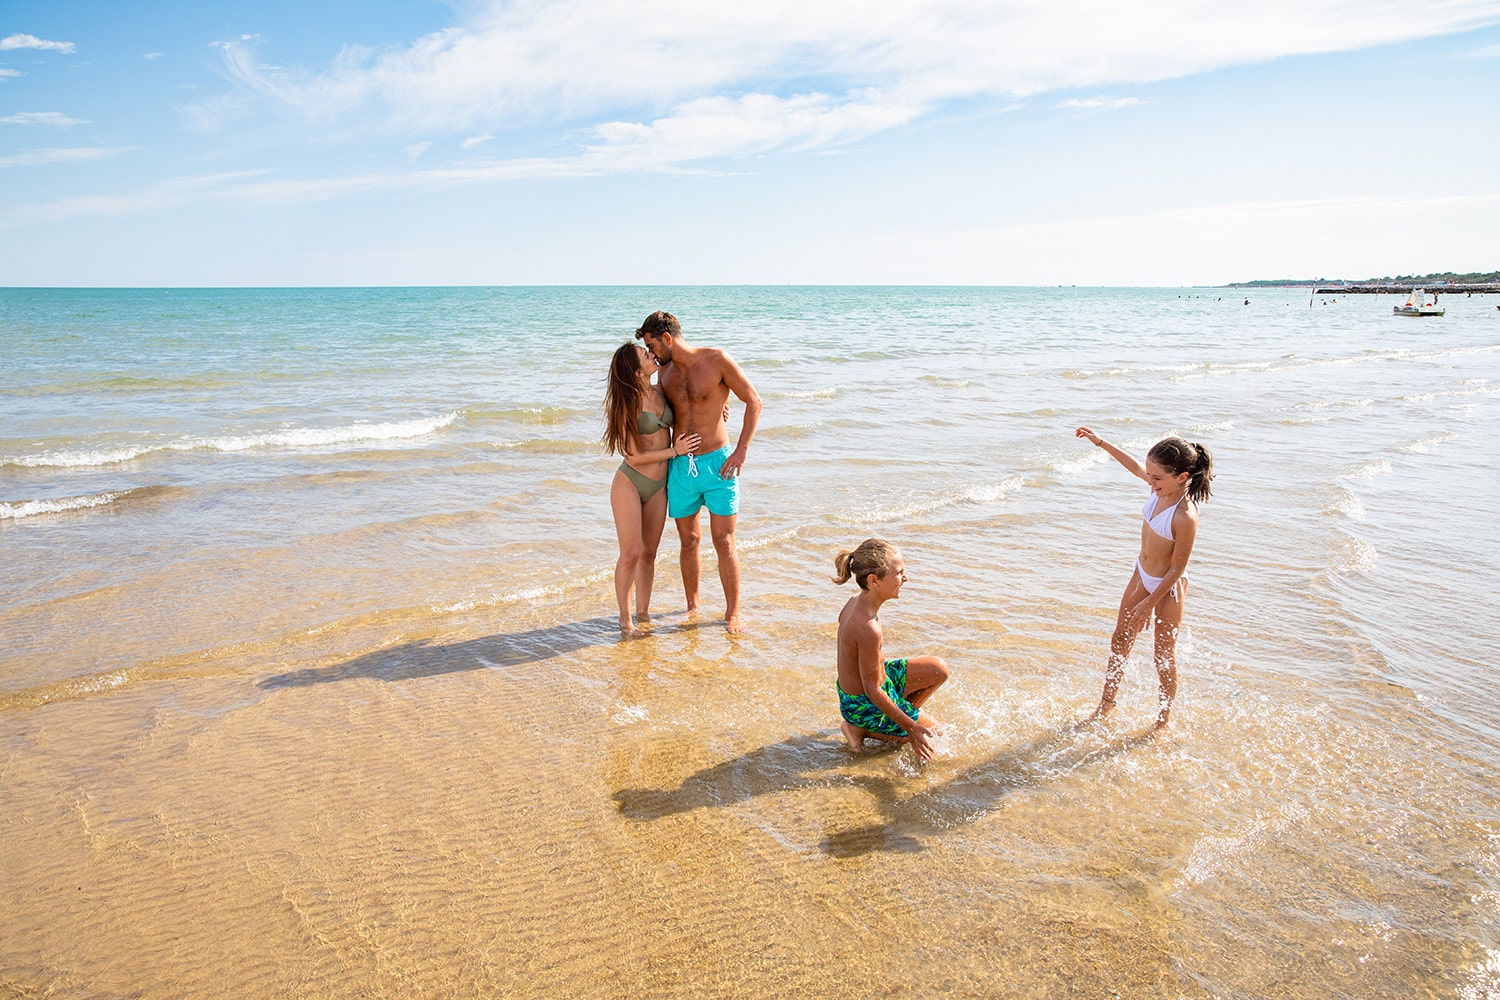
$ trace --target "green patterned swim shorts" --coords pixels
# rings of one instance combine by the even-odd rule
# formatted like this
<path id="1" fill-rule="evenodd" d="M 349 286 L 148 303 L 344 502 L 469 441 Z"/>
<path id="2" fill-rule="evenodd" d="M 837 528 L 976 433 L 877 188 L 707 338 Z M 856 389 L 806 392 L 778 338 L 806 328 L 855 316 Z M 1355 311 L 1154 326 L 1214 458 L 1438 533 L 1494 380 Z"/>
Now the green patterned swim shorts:
<path id="1" fill-rule="evenodd" d="M 865 695 L 849 695 L 835 682 L 839 696 L 841 716 L 851 724 L 867 731 L 893 736 L 906 736 L 905 730 L 890 718 Z M 904 698 L 907 669 L 907 658 L 885 660 L 884 666 L 886 678 L 882 688 L 897 706 L 914 720 L 918 718 L 919 710 Z"/>

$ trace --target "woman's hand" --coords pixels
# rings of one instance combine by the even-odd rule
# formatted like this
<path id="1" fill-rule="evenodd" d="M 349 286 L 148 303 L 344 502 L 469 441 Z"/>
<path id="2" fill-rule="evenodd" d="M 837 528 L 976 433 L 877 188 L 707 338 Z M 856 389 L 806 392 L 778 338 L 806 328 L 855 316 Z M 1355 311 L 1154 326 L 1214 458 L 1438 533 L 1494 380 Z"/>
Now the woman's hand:
<path id="1" fill-rule="evenodd" d="M 677 438 L 673 441 L 672 450 L 674 455 L 685 455 L 695 453 L 701 444 L 701 435 L 697 433 L 691 433 Z"/>
<path id="2" fill-rule="evenodd" d="M 1088 427 L 1080 426 L 1075 431 L 1075 436 L 1081 438 L 1086 438 L 1093 444 L 1098 447 L 1101 443 L 1102 439 Z"/>

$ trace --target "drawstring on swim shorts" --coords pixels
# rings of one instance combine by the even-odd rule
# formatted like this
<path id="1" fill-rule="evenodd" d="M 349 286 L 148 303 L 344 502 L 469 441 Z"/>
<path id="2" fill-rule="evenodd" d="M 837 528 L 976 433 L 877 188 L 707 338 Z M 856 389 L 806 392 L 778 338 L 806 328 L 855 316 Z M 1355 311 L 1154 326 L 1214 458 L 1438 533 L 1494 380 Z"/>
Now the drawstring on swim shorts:
<path id="1" fill-rule="evenodd" d="M 692 453 L 687 454 L 688 464 L 688 474 L 692 477 L 696 478 L 699 474 L 695 455 Z"/>

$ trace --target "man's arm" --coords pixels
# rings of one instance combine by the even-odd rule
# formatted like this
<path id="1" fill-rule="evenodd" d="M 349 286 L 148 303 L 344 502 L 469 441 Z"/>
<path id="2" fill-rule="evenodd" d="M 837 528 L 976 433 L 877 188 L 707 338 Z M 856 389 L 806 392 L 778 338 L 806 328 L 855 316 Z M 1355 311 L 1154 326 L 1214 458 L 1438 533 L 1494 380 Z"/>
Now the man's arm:
<path id="1" fill-rule="evenodd" d="M 726 353 L 721 352 L 722 363 L 721 378 L 730 391 L 744 404 L 745 410 L 741 430 L 734 450 L 721 467 L 721 478 L 734 478 L 740 473 L 762 409 L 761 399 L 740 366 Z"/>

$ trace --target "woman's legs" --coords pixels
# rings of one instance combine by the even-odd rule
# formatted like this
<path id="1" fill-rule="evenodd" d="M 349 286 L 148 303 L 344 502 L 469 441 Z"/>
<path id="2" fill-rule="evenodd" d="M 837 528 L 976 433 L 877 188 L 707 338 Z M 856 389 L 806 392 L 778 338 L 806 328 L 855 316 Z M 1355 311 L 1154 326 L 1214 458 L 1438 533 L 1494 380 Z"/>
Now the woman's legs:
<path id="1" fill-rule="evenodd" d="M 634 628 L 630 613 L 630 592 L 638 577 L 640 563 L 645 549 L 642 528 L 642 506 L 636 486 L 622 473 L 617 470 L 611 483 L 610 500 L 620 551 L 615 570 L 615 587 L 619 612 L 620 630 L 627 635 L 633 636 L 641 634 Z"/>
<path id="2" fill-rule="evenodd" d="M 663 533 L 667 507 L 666 490 L 662 488 L 640 507 L 642 549 L 635 580 L 635 597 L 636 611 L 642 620 L 649 619 L 649 605 L 654 583 L 655 568 L 658 546 Z"/>

